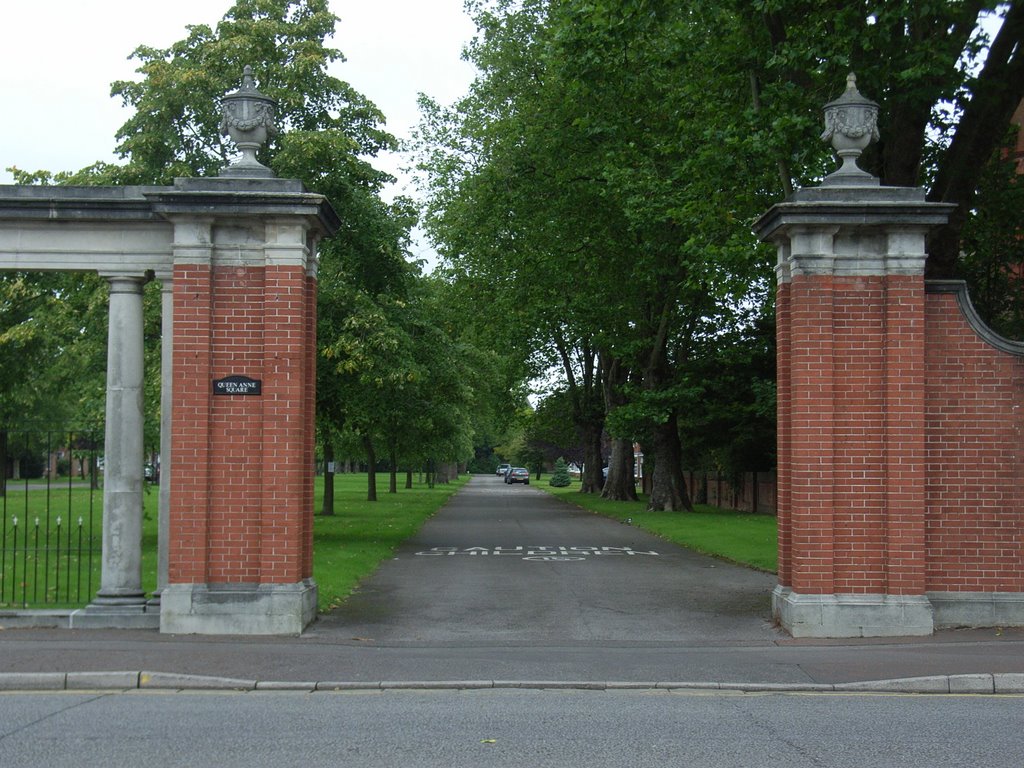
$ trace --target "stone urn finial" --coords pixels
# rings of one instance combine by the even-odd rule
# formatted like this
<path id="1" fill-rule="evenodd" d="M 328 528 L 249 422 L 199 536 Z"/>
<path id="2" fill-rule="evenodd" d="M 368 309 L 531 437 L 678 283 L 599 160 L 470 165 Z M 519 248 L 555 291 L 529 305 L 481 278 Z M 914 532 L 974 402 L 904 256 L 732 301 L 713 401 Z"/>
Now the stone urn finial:
<path id="1" fill-rule="evenodd" d="M 823 185 L 858 186 L 879 184 L 878 179 L 857 166 L 857 160 L 871 141 L 880 139 L 877 127 L 878 104 L 864 97 L 857 89 L 855 74 L 850 73 L 847 78 L 846 90 L 839 98 L 826 104 L 824 108 L 825 128 L 821 138 L 830 141 L 842 163 L 841 167 L 822 180 Z"/>
<path id="2" fill-rule="evenodd" d="M 270 178 L 274 176 L 273 171 L 257 161 L 256 152 L 271 137 L 277 133 L 274 121 L 275 101 L 259 92 L 254 85 L 251 66 L 245 65 L 243 72 L 243 83 L 237 91 L 225 95 L 222 99 L 222 113 L 221 134 L 230 136 L 242 154 L 241 158 L 221 171 L 221 177 Z"/>

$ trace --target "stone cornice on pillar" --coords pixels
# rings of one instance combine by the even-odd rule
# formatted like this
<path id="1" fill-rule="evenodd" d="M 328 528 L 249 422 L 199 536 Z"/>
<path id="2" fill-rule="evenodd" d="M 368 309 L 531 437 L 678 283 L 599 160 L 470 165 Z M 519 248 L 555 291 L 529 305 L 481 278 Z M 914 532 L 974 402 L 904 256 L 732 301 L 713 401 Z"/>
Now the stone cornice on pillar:
<path id="1" fill-rule="evenodd" d="M 177 179 L 173 188 L 163 188 L 147 195 L 160 215 L 175 224 L 174 262 L 180 264 L 194 263 L 215 266 L 256 267 L 270 265 L 299 266 L 312 276 L 316 274 L 316 241 L 332 234 L 340 227 L 340 220 L 324 196 L 308 192 L 299 180 L 217 178 L 212 179 Z M 249 233 L 249 229 L 260 224 L 263 231 Z"/>
<path id="2" fill-rule="evenodd" d="M 330 236 L 340 227 L 340 219 L 323 195 L 308 192 L 301 181 L 281 179 L 254 179 L 220 178 L 196 179 L 176 179 L 173 187 L 149 188 L 146 195 L 156 213 L 169 220 L 185 216 L 192 217 L 214 216 L 218 219 L 227 218 L 233 215 L 249 217 L 256 216 L 280 218 L 285 217 L 300 217 L 320 236 Z"/>
<path id="3" fill-rule="evenodd" d="M 927 202 L 922 189 L 894 187 L 828 187 L 800 190 L 773 207 L 754 224 L 753 230 L 760 239 L 773 242 L 779 247 L 778 281 L 787 282 L 795 275 L 865 276 L 870 275 L 923 275 L 926 256 L 924 245 L 925 234 L 932 228 L 945 223 L 955 205 Z"/>

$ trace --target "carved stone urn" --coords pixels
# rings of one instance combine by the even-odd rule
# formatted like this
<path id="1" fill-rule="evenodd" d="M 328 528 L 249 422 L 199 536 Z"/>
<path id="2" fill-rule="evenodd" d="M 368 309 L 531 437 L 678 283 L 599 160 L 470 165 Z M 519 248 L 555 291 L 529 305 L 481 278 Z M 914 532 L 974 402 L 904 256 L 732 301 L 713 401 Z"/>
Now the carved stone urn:
<path id="1" fill-rule="evenodd" d="M 247 65 L 244 69 L 242 86 L 236 91 L 225 95 L 222 99 L 222 114 L 221 133 L 231 138 L 242 153 L 242 157 L 222 170 L 219 176 L 226 177 L 259 178 L 272 178 L 274 174 L 271 169 L 258 162 L 256 152 L 271 137 L 276 134 L 274 115 L 276 104 L 274 100 L 260 93 L 254 86 L 251 67 Z"/>
<path id="2" fill-rule="evenodd" d="M 841 167 L 825 178 L 822 185 L 858 186 L 879 184 L 878 179 L 857 166 L 857 160 L 871 141 L 880 139 L 877 127 L 878 104 L 862 96 L 856 87 L 856 76 L 851 72 L 847 78 L 846 91 L 838 98 L 824 106 L 825 130 L 820 138 L 830 141 L 842 163 Z"/>

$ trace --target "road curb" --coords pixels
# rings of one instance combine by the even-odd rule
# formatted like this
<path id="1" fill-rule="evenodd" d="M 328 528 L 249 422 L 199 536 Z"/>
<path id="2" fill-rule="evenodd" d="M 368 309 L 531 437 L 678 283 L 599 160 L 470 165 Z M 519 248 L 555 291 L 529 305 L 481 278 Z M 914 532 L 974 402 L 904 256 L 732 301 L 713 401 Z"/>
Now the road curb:
<path id="1" fill-rule="evenodd" d="M 608 681 L 490 680 L 436 681 L 261 681 L 250 679 L 143 671 L 100 671 L 95 672 L 41 673 L 0 673 L 0 692 L 63 691 L 116 691 L 139 690 L 267 692 L 284 691 L 299 692 L 414 691 L 546 690 L 615 691 L 726 691 L 740 693 L 903 693 L 926 694 L 1024 694 L 1024 673 L 1010 673 L 945 675 L 836 683 L 747 683 L 703 681 L 651 682 Z"/>

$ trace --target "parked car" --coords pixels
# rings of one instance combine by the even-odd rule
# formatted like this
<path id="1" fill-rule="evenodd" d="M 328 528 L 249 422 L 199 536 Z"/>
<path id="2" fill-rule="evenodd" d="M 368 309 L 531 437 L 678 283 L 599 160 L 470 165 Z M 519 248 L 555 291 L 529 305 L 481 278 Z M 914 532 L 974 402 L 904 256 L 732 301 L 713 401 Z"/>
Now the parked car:
<path id="1" fill-rule="evenodd" d="M 511 468 L 511 464 L 504 463 L 497 466 L 496 475 L 504 477 Z"/>
<path id="2" fill-rule="evenodd" d="M 529 484 L 530 480 L 529 473 L 526 468 L 518 467 L 513 467 L 506 475 L 505 482 L 508 484 L 520 483 Z"/>

